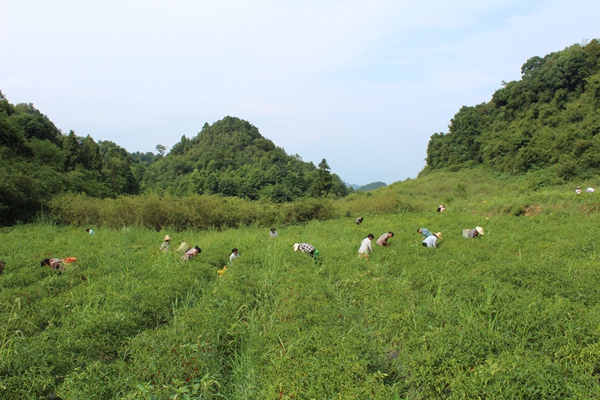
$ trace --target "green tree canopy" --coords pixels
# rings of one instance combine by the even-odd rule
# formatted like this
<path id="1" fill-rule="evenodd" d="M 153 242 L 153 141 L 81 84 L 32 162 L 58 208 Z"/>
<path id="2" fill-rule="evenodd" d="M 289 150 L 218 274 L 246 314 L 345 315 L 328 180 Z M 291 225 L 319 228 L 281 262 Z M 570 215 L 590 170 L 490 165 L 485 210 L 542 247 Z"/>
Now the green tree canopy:
<path id="1" fill-rule="evenodd" d="M 586 43 L 576 44 L 558 52 L 551 53 L 543 57 L 533 56 L 522 65 L 520 81 L 503 82 L 503 87 L 494 93 L 490 102 L 461 108 L 451 121 L 448 133 L 436 133 L 432 135 L 428 145 L 425 171 L 448 168 L 452 169 L 483 165 L 498 171 L 516 174 L 546 169 L 557 179 L 570 179 L 576 176 L 589 176 L 600 172 L 600 135 L 600 42 L 596 39 Z"/>

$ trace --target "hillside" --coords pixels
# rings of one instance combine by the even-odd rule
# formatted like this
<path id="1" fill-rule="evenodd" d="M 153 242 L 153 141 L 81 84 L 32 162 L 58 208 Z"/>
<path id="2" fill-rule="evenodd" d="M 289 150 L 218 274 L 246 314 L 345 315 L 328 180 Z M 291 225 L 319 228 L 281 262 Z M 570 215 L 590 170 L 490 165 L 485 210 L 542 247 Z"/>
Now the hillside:
<path id="1" fill-rule="evenodd" d="M 259 133 L 250 123 L 231 117 L 227 117 L 211 126 L 207 124 L 197 136 L 191 139 L 184 138 L 165 156 L 163 146 L 157 146 L 157 153 L 130 153 L 112 141 L 96 141 L 90 136 L 80 137 L 73 130 L 64 135 L 50 119 L 30 104 L 11 104 L 0 91 L 0 208 L 0 226 L 32 221 L 41 210 L 47 209 L 53 198 L 66 193 L 79 194 L 96 198 L 113 198 L 124 195 L 155 193 L 177 196 L 196 194 L 214 194 L 277 202 L 287 202 L 306 197 L 343 196 L 349 192 L 338 175 L 332 174 L 325 158 L 318 166 L 301 161 L 300 156 L 290 156 Z"/>
<path id="2" fill-rule="evenodd" d="M 330 169 L 325 159 L 316 167 L 311 163 L 303 162 L 298 155 L 290 156 L 281 148 L 262 136 L 256 128 L 248 122 L 232 117 L 227 117 L 211 125 L 205 124 L 201 132 L 193 138 L 182 137 L 181 141 L 174 146 L 166 157 L 157 160 L 147 168 L 141 181 L 142 189 L 157 190 L 179 195 L 200 194 L 219 194 L 255 200 L 264 199 L 276 202 L 292 201 L 304 197 L 319 197 L 329 194 L 344 196 L 348 191 L 341 179 L 336 175 L 330 173 Z"/>
<path id="3" fill-rule="evenodd" d="M 536 56 L 531 58 L 521 67 L 521 80 L 503 83 L 503 87 L 495 92 L 488 103 L 462 107 L 452 120 L 447 133 L 434 133 L 428 144 L 425 173 L 435 170 L 456 170 L 481 165 L 494 171 L 515 175 L 533 171 L 545 176 L 546 184 L 558 184 L 577 177 L 587 178 L 600 172 L 600 73 L 600 42 L 595 38 L 588 43 L 573 45 L 561 51 L 551 53 L 543 57 Z"/>

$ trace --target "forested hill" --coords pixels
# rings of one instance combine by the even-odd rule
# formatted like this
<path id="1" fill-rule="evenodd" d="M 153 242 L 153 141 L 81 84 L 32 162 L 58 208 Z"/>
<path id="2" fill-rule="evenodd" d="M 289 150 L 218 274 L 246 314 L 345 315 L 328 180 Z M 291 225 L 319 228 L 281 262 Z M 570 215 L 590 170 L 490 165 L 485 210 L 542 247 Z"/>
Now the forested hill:
<path id="1" fill-rule="evenodd" d="M 495 92 L 489 102 L 473 106 L 463 106 L 451 121 L 448 133 L 435 133 L 428 144 L 425 173 L 432 170 L 468 168 L 479 165 L 483 165 L 499 172 L 518 174 L 534 171 L 544 176 L 549 183 L 556 183 L 578 177 L 587 177 L 600 172 L 600 42 L 595 38 L 587 43 L 573 45 L 561 51 L 551 53 L 543 57 L 534 56 L 522 65 L 520 81 L 503 82 L 503 87 Z"/>
<path id="2" fill-rule="evenodd" d="M 256 128 L 248 122 L 234 117 L 226 117 L 212 125 L 205 124 L 202 130 L 196 137 L 189 139 L 184 136 L 179 143 L 175 144 L 168 155 L 152 163 L 146 170 L 141 184 L 143 189 L 149 188 L 181 195 L 194 193 L 217 194 L 253 199 L 262 198 L 277 202 L 289 201 L 308 196 L 315 197 L 331 194 L 342 196 L 348 194 L 348 189 L 338 176 L 330 173 L 328 163 L 323 159 L 317 168 L 314 164 L 303 162 L 298 155 L 290 156 L 281 148 L 262 136 Z"/>
<path id="3" fill-rule="evenodd" d="M 71 131 L 65 135 L 43 114 L 31 104 L 11 104 L 0 91 L 0 226 L 31 221 L 39 211 L 45 209 L 52 198 L 63 193 L 79 193 L 100 198 L 156 192 L 177 195 L 200 194 L 219 194 L 279 202 L 295 200 L 301 197 L 319 197 L 327 195 L 346 195 L 348 190 L 339 177 L 331 173 L 325 159 L 317 166 L 301 161 L 300 156 L 289 156 L 269 140 L 263 138 L 254 126 L 237 118 L 227 117 L 211 126 L 207 124 L 197 136 L 191 139 L 183 138 L 167 155 L 164 146 L 156 146 L 159 154 L 130 152 L 110 141 L 95 141 L 91 136 L 81 137 Z"/>

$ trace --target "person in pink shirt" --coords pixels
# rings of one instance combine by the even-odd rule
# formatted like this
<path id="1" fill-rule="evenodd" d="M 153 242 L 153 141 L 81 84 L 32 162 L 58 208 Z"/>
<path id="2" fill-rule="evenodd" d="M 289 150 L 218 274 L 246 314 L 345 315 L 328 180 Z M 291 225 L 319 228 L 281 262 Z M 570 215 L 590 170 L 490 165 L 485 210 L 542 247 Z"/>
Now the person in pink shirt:
<path id="1" fill-rule="evenodd" d="M 379 237 L 379 239 L 375 242 L 380 246 L 388 246 L 388 239 L 394 236 L 394 233 L 390 231 L 390 232 L 385 233 Z"/>
<path id="2" fill-rule="evenodd" d="M 190 249 L 187 251 L 186 252 L 182 258 L 182 260 L 186 261 L 194 257 L 201 252 L 201 248 L 199 246 L 195 246 L 195 247 Z"/>

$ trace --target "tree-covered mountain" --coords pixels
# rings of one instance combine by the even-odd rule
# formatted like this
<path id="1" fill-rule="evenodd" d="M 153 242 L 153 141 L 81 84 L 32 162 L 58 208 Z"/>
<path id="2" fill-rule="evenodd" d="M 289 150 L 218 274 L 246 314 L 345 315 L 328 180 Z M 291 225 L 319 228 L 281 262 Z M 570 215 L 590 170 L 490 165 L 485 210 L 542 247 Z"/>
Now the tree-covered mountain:
<path id="1" fill-rule="evenodd" d="M 102 198 L 153 192 L 177 195 L 198 194 L 218 194 L 279 202 L 295 200 L 301 197 L 343 196 L 349 191 L 338 176 L 332 173 L 325 159 L 317 166 L 301 161 L 300 156 L 289 156 L 269 140 L 263 138 L 254 126 L 237 118 L 227 117 L 211 126 L 207 124 L 197 136 L 191 139 L 184 138 L 166 155 L 164 146 L 157 146 L 157 153 L 131 153 L 111 141 L 95 141 L 91 136 L 79 137 L 72 131 L 65 135 L 44 115 L 31 104 L 11 104 L 0 91 L 0 225 L 11 225 L 18 221 L 30 221 L 55 196 L 62 193 L 82 193 L 88 196 Z"/>
<path id="2" fill-rule="evenodd" d="M 259 133 L 258 129 L 246 121 L 228 116 L 212 125 L 206 124 L 198 135 L 190 140 L 184 136 L 165 157 L 161 157 L 148 166 L 141 180 L 141 189 L 170 193 L 178 195 L 197 194 L 219 194 L 250 199 L 265 199 L 276 202 L 291 201 L 305 196 L 318 197 L 330 194 L 338 196 L 345 196 L 349 191 L 337 175 L 330 173 L 330 168 L 325 159 L 316 167 L 311 163 L 303 162 L 298 155 L 290 156 Z"/>
<path id="3" fill-rule="evenodd" d="M 587 177 L 600 172 L 600 42 L 595 39 L 586 43 L 573 45 L 561 51 L 551 53 L 543 57 L 533 56 L 521 67 L 521 77 L 519 81 L 503 82 L 503 87 L 495 92 L 489 102 L 473 106 L 463 106 L 451 121 L 448 133 L 434 133 L 428 144 L 425 173 L 432 170 L 466 168 L 482 165 L 500 172 L 519 174 L 531 171 L 543 173 L 553 182 L 569 180 L 575 177 Z"/>

